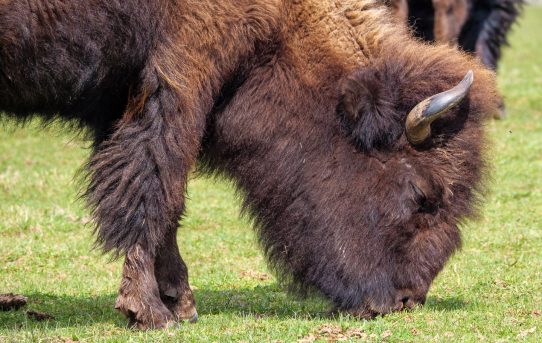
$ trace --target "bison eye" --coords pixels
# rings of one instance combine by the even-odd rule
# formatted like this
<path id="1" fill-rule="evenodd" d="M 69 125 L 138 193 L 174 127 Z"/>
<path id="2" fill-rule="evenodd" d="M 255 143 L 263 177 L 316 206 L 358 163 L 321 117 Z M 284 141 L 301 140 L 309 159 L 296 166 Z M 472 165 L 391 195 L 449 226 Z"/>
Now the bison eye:
<path id="1" fill-rule="evenodd" d="M 419 186 L 412 182 L 409 182 L 411 188 L 414 193 L 414 200 L 418 206 L 417 212 L 422 213 L 434 213 L 439 207 L 440 203 L 439 198 L 435 196 L 429 197 Z M 438 192 L 432 192 L 435 193 L 440 193 Z"/>

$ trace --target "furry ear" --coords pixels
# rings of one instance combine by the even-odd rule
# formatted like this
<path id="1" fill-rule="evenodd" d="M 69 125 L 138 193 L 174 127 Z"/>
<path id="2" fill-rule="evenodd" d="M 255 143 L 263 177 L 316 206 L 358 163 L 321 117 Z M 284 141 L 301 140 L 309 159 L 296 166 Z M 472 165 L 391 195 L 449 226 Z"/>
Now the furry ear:
<path id="1" fill-rule="evenodd" d="M 401 135 L 404 129 L 402 113 L 396 108 L 400 95 L 399 86 L 394 76 L 394 71 L 389 69 L 387 64 L 382 64 L 380 69 L 373 67 L 365 67 L 353 73 L 343 81 L 340 99 L 337 109 L 343 128 L 353 140 L 358 149 L 365 152 L 373 150 L 389 150 Z"/>

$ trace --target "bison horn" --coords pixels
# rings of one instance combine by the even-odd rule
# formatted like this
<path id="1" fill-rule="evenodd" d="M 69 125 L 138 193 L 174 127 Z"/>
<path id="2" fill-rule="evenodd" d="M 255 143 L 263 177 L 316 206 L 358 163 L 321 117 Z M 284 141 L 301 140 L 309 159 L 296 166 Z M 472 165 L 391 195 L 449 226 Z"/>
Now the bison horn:
<path id="1" fill-rule="evenodd" d="M 459 104 L 468 93 L 473 82 L 473 71 L 469 70 L 461 82 L 454 87 L 448 90 L 430 97 L 417 104 L 410 112 L 407 117 L 405 126 L 407 138 L 411 144 L 416 145 L 423 143 L 431 134 L 431 130 L 430 126 L 432 122 L 454 107 Z"/>

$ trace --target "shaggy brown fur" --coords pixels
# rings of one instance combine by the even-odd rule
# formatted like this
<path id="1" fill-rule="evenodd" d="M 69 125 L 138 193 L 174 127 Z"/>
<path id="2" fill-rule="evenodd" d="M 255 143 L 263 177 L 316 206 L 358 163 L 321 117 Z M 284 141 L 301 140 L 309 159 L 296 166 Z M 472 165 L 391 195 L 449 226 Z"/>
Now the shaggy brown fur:
<path id="1" fill-rule="evenodd" d="M 245 207 L 254 217 L 262 245 L 274 269 L 300 287 L 320 290 L 339 309 L 367 317 L 423 302 L 431 282 L 460 243 L 458 223 L 473 213 L 483 171 L 483 145 L 482 118 L 495 109 L 494 76 L 476 62 L 453 49 L 426 46 L 409 38 L 405 30 L 389 20 L 386 8 L 374 0 L 346 0 L 136 1 L 106 1 L 66 2 L 58 0 L 35 0 L 0 4 L 0 108 L 21 121 L 37 112 L 49 119 L 75 120 L 93 132 L 95 150 L 88 166 L 90 183 L 86 196 L 96 221 L 98 241 L 107 250 L 126 255 L 117 306 L 138 328 L 165 327 L 174 320 L 197 318 L 187 272 L 176 243 L 177 222 L 183 212 L 187 174 L 199 157 L 203 170 L 233 178 L 244 195 Z M 406 113 L 419 101 L 456 84 L 470 68 L 475 70 L 475 81 L 469 97 L 459 107 L 433 123 L 433 137 L 421 147 L 412 147 L 403 134 Z"/>

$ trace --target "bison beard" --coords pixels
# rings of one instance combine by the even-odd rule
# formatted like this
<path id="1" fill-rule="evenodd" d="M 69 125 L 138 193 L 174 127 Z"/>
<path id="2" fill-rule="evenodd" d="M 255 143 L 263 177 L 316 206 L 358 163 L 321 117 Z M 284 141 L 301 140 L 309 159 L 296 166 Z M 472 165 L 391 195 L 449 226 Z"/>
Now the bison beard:
<path id="1" fill-rule="evenodd" d="M 244 195 L 246 210 L 254 216 L 260 240 L 273 268 L 286 279 L 303 288 L 315 288 L 331 299 L 337 308 L 366 318 L 423 302 L 431 282 L 460 243 L 458 225 L 462 219 L 473 214 L 484 168 L 482 119 L 496 109 L 493 75 L 473 60 L 449 48 L 426 46 L 408 38 L 406 31 L 390 22 L 383 7 L 373 0 L 335 2 L 316 0 L 290 1 L 105 1 L 71 2 L 35 1 L 0 4 L 0 108 L 22 122 L 37 112 L 49 120 L 59 118 L 90 129 L 95 148 L 88 164 L 89 187 L 85 194 L 95 219 L 98 241 L 105 250 L 126 255 L 117 306 L 137 328 L 165 327 L 174 320 L 196 320 L 197 314 L 186 268 L 176 242 L 177 223 L 183 212 L 187 174 L 199 158 L 202 170 L 233 178 Z M 474 69 L 475 81 L 467 100 L 432 123 L 432 135 L 416 146 L 410 143 L 404 132 L 406 115 L 416 104 L 435 93 L 449 89 L 462 79 L 468 69 Z"/>

